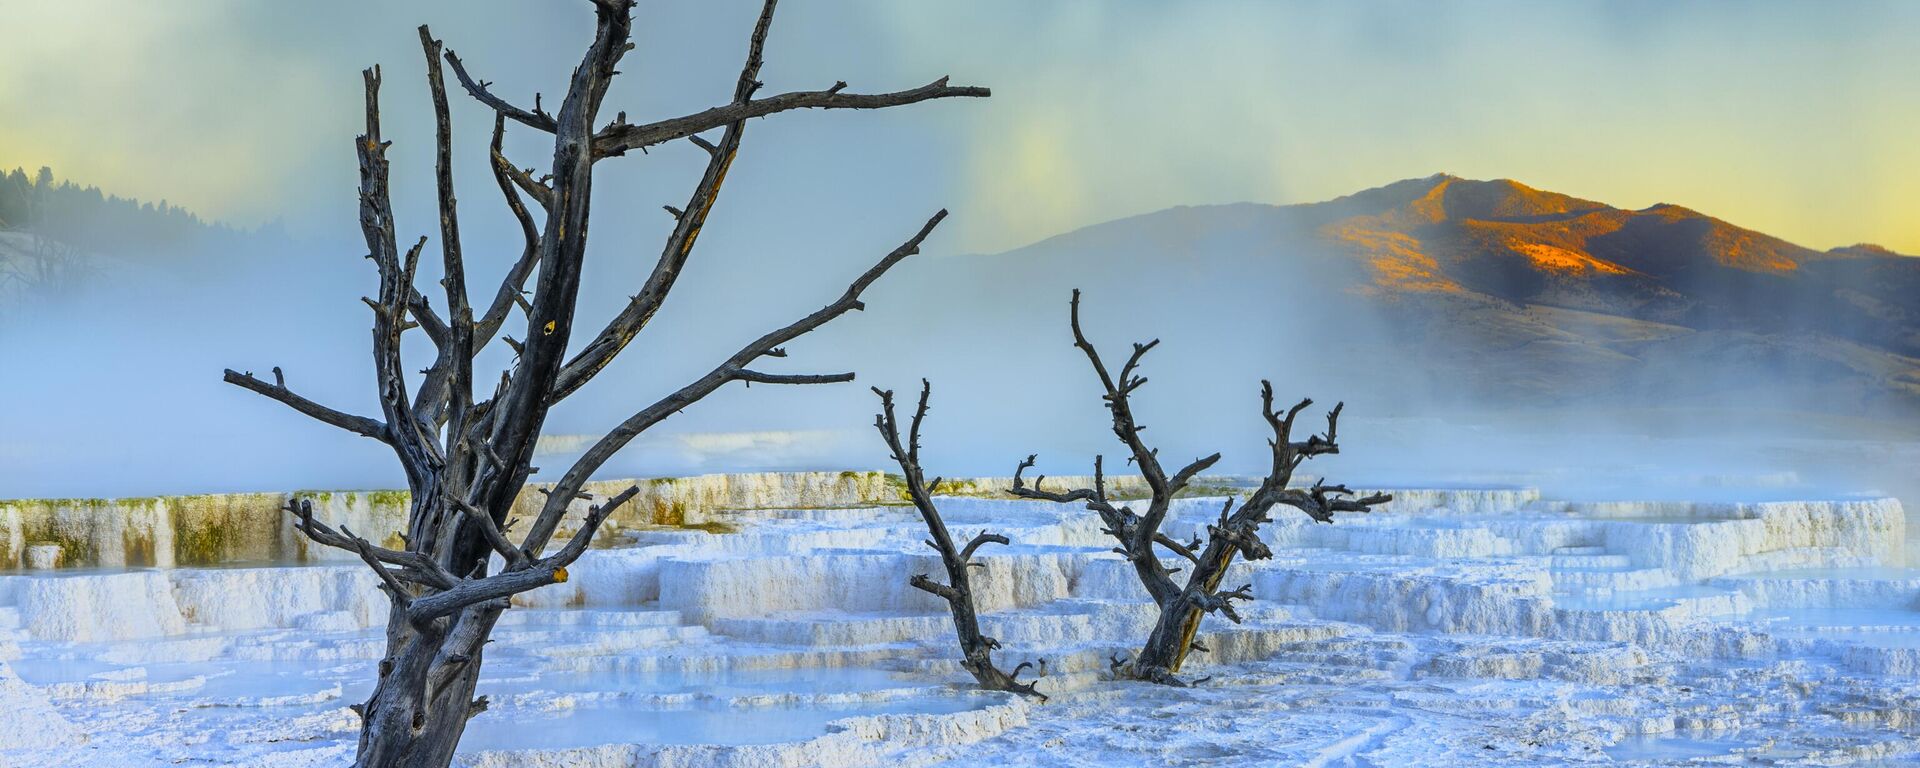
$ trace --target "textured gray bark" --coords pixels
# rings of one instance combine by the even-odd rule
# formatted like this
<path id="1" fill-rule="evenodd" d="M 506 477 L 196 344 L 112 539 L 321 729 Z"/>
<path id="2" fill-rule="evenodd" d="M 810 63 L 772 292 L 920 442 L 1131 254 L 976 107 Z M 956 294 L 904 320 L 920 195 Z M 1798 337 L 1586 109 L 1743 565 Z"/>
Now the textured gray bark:
<path id="1" fill-rule="evenodd" d="M 1275 505 L 1293 506 L 1319 522 L 1331 522 L 1336 512 L 1365 512 L 1392 497 L 1381 493 L 1355 499 L 1347 487 L 1317 484 L 1307 489 L 1288 488 L 1295 470 L 1310 457 L 1338 453 L 1337 425 L 1341 404 L 1327 413 L 1328 431 L 1299 442 L 1291 439 L 1295 417 L 1313 401 L 1303 400 L 1282 415 L 1275 410 L 1271 383 L 1261 381 L 1262 413 L 1273 432 L 1271 468 L 1259 487 L 1236 507 L 1229 498 L 1217 523 L 1209 526 L 1204 548 L 1200 539 L 1181 544 L 1160 531 L 1174 497 L 1221 457 L 1219 453 L 1201 457 L 1169 476 L 1158 460 L 1157 450 L 1143 443 L 1129 396 L 1148 381 L 1135 373 L 1145 354 L 1158 345 L 1158 340 L 1137 344 L 1115 378 L 1080 327 L 1080 291 L 1073 291 L 1069 317 L 1076 347 L 1084 353 L 1103 387 L 1102 400 L 1112 416 L 1112 432 L 1126 447 L 1150 491 L 1144 515 L 1107 498 L 1103 457 L 1094 458 L 1094 487 L 1061 491 L 1043 490 L 1044 475 L 1027 484 L 1023 475 L 1038 459 L 1031 455 L 1017 466 L 1011 491 L 1020 497 L 1058 502 L 1081 502 L 1101 516 L 1107 531 L 1119 544 L 1114 551 L 1127 558 L 1160 611 L 1155 627 L 1138 654 L 1129 660 L 1114 658 L 1113 669 L 1120 676 L 1172 685 L 1187 685 L 1177 675 L 1188 654 L 1196 648 L 1194 639 L 1203 617 L 1216 611 L 1238 624 L 1241 619 L 1231 603 L 1253 598 L 1249 586 L 1223 591 L 1220 584 L 1236 556 L 1258 561 L 1272 555 L 1257 533 Z M 1187 579 L 1183 585 L 1163 563 L 1156 547 L 1164 548 L 1189 562 Z"/>
<path id="2" fill-rule="evenodd" d="M 841 298 L 746 345 L 699 379 L 647 406 L 615 428 L 566 470 L 537 515 L 516 533 L 508 514 L 532 471 L 532 455 L 549 409 L 590 381 L 643 327 L 666 296 L 686 260 L 740 142 L 744 119 L 805 107 L 873 108 L 957 96 L 987 96 L 987 89 L 934 85 L 890 95 L 831 94 L 836 98 L 753 99 L 775 3 L 767 0 L 749 41 L 747 58 L 731 103 L 702 112 L 637 126 L 620 117 L 596 129 L 602 101 L 623 55 L 631 48 L 632 0 L 595 0 L 595 33 L 556 113 L 517 107 L 487 89 L 423 25 L 419 31 L 436 122 L 436 167 L 445 315 L 414 284 L 426 237 L 399 249 L 380 122 L 380 68 L 364 71 L 366 131 L 354 141 L 360 168 L 360 225 L 379 278 L 378 297 L 362 299 L 373 310 L 373 345 L 380 418 L 345 413 L 295 394 L 277 367 L 270 382 L 228 369 L 224 380 L 273 399 L 324 423 L 379 441 L 393 450 L 407 477 L 412 503 L 399 550 L 316 520 L 307 501 L 288 505 L 296 529 L 320 544 L 354 552 L 378 575 L 391 603 L 386 649 L 373 695 L 355 710 L 363 716 L 356 765 L 435 768 L 449 764 L 468 719 L 487 706 L 475 690 L 488 637 L 513 595 L 562 581 L 604 521 L 639 490 L 632 488 L 592 505 L 579 529 L 556 549 L 551 546 L 571 502 L 605 461 L 641 432 L 731 382 L 801 384 L 850 381 L 853 374 L 781 374 L 748 367 L 764 358 L 785 357 L 783 345 L 862 305 L 860 294 L 893 266 L 914 253 L 946 214 L 938 211 L 909 239 L 855 279 Z M 585 256 L 595 161 L 671 138 L 685 138 L 711 156 L 687 210 L 667 209 L 681 220 L 635 303 L 581 350 L 568 355 Z M 469 300 L 451 166 L 453 133 L 441 66 L 444 61 L 471 96 L 494 110 L 490 170 L 525 239 L 522 252 L 477 318 Z M 553 134 L 554 150 L 549 172 L 538 178 L 501 154 L 508 121 Z M 509 325 L 515 308 L 525 317 L 524 331 L 501 339 L 518 354 L 487 396 L 476 396 L 473 358 Z M 414 379 L 402 357 L 402 335 L 417 328 L 437 347 L 434 361 Z M 696 135 L 711 128 L 724 131 L 719 145 Z M 488 572 L 494 555 L 503 563 L 498 573 Z"/>
<path id="3" fill-rule="evenodd" d="M 1009 544 L 1005 536 L 982 531 L 963 548 L 957 548 L 932 498 L 942 479 L 926 482 L 919 460 L 920 432 L 929 404 L 930 384 L 923 379 L 918 404 L 911 421 L 907 441 L 901 441 L 891 390 L 872 389 L 882 402 L 882 412 L 876 416 L 875 426 L 903 473 L 910 498 L 928 528 L 930 537 L 926 543 L 940 554 L 948 579 L 944 585 L 921 573 L 908 580 L 911 585 L 947 601 L 963 656 L 962 665 L 984 689 L 1019 693 L 1047 700 L 1031 683 L 1020 683 L 1016 676 L 1032 663 L 1023 662 L 1010 671 L 1003 671 L 992 662 L 992 652 L 1001 645 L 980 630 L 971 582 L 970 569 L 986 567 L 972 560 L 973 553 L 986 543 Z"/>

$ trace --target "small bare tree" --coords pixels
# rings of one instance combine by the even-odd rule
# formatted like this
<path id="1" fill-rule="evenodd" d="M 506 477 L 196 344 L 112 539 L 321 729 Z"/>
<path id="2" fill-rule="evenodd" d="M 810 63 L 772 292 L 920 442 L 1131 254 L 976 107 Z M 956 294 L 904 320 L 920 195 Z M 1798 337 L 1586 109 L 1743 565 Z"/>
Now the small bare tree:
<path id="1" fill-rule="evenodd" d="M 1001 647 L 998 641 L 981 633 L 971 583 L 970 568 L 985 568 L 971 559 L 977 549 L 988 543 L 1009 544 L 1006 536 L 984 531 L 958 549 L 931 497 L 941 485 L 941 477 L 926 483 L 919 461 L 920 432 L 929 404 L 930 384 L 923 379 L 918 403 L 910 424 L 907 442 L 902 443 L 895 414 L 892 390 L 873 389 L 883 404 L 874 424 L 901 469 L 910 497 L 931 533 L 926 543 L 940 554 L 949 580 L 943 585 L 920 573 L 910 578 L 910 585 L 947 601 L 964 658 L 962 664 L 984 689 L 1014 692 L 1047 700 L 1031 683 L 1020 683 L 1016 676 L 1033 663 L 1023 661 L 1008 673 L 1001 670 L 992 662 L 992 651 Z"/>
<path id="2" fill-rule="evenodd" d="M 1176 676 L 1191 649 L 1208 650 L 1193 641 L 1204 615 L 1217 611 L 1235 623 L 1242 621 L 1232 601 L 1252 599 L 1251 585 L 1223 591 L 1220 584 L 1237 554 L 1249 560 L 1269 559 L 1271 552 L 1257 534 L 1274 505 L 1293 506 L 1319 522 L 1331 522 L 1336 512 L 1363 512 L 1392 498 L 1385 493 L 1356 498 L 1346 486 L 1317 483 L 1306 489 L 1289 488 L 1294 471 L 1309 458 L 1340 452 L 1335 436 L 1342 404 L 1327 413 L 1327 432 L 1297 442 L 1291 437 L 1296 416 L 1313 402 L 1306 398 L 1282 414 L 1275 410 L 1271 383 L 1261 382 L 1262 412 L 1273 432 L 1270 470 L 1257 489 L 1234 509 L 1234 498 L 1228 498 L 1216 523 L 1207 526 L 1207 541 L 1178 542 L 1161 531 L 1174 497 L 1221 458 L 1218 453 L 1203 457 L 1168 475 L 1157 458 L 1157 449 L 1145 445 L 1129 399 L 1148 379 L 1135 373 L 1142 359 L 1159 341 L 1138 342 L 1115 378 L 1082 331 L 1079 312 L 1080 292 L 1075 289 L 1069 306 L 1074 345 L 1083 351 L 1103 386 L 1102 398 L 1111 415 L 1113 433 L 1126 445 L 1150 492 L 1144 516 L 1107 498 L 1102 457 L 1094 459 L 1094 487 L 1057 492 L 1042 489 L 1043 475 L 1027 486 L 1022 476 L 1038 459 L 1031 455 L 1017 466 L 1011 491 L 1020 497 L 1058 502 L 1081 502 L 1099 514 L 1119 546 L 1113 550 L 1128 559 L 1161 613 L 1145 645 L 1131 661 L 1115 658 L 1112 667 L 1122 676 L 1170 685 L 1186 685 Z M 1185 585 L 1176 582 L 1154 547 L 1160 546 L 1192 564 Z"/>
<path id="3" fill-rule="evenodd" d="M 412 499 L 401 550 L 377 546 L 348 529 L 328 527 L 305 502 L 290 507 L 298 530 L 320 544 L 354 552 L 377 573 L 392 606 L 378 684 L 363 706 L 356 765 L 446 767 L 469 718 L 487 706 L 474 694 L 489 633 L 512 595 L 568 579 L 567 571 L 608 516 L 638 492 L 634 487 L 595 504 L 561 547 L 549 547 L 587 479 L 633 437 L 729 383 L 809 384 L 852 381 L 853 374 L 774 374 L 748 367 L 763 358 L 785 356 L 784 345 L 852 310 L 862 309 L 861 293 L 894 265 L 915 252 L 945 215 L 944 210 L 855 280 L 839 299 L 744 346 L 703 376 L 635 413 L 592 445 L 556 482 L 534 519 L 517 531 L 507 516 L 533 469 L 530 462 L 548 410 L 589 383 L 648 323 L 673 287 L 719 194 L 749 119 L 801 108 L 872 109 L 950 97 L 987 97 L 987 88 L 949 86 L 945 78 L 912 90 L 870 95 L 845 92 L 846 84 L 757 98 L 760 70 L 775 3 L 767 0 L 749 39 L 746 60 L 729 104 L 641 125 L 627 122 L 624 112 L 600 125 L 602 101 L 630 42 L 633 0 L 595 0 L 596 31 L 556 113 L 513 105 L 468 75 L 461 61 L 422 26 L 419 31 L 437 124 L 436 173 L 446 312 L 437 311 L 413 280 L 426 237 L 402 252 L 397 241 L 378 103 L 380 69 L 364 71 L 366 131 L 355 143 L 360 169 L 360 224 L 379 276 L 379 296 L 369 300 L 381 418 L 352 415 L 291 392 L 277 367 L 271 382 L 229 369 L 224 378 L 321 421 L 391 446 L 405 472 Z M 708 164 L 684 209 L 666 208 L 677 222 L 649 277 L 620 312 L 583 346 L 569 354 L 586 246 L 595 162 L 681 139 L 703 150 Z M 441 66 L 443 58 L 469 94 L 493 110 L 492 173 L 525 238 L 522 253 L 480 313 L 470 307 L 451 170 L 451 129 Z M 504 327 L 515 306 L 526 316 L 522 340 L 503 339 L 518 356 L 485 399 L 476 399 L 473 358 Z M 539 178 L 511 163 L 500 153 L 507 120 L 554 137 L 550 173 Z M 438 347 L 435 359 L 415 381 L 402 359 L 402 333 L 418 328 Z M 543 210 L 541 226 L 522 195 Z M 489 574 L 489 559 L 496 554 L 505 565 Z"/>
<path id="4" fill-rule="evenodd" d="M 91 256 L 74 247 L 43 233 L 23 232 L 14 242 L 26 244 L 23 250 L 12 250 L 8 243 L 0 242 L 0 320 L 34 302 L 67 296 L 99 273 Z"/>
<path id="5" fill-rule="evenodd" d="M 12 242 L 0 242 L 0 319 L 34 301 L 66 296 L 100 274 L 97 255 L 86 252 L 58 237 L 48 223 L 47 204 L 43 201 L 29 205 L 24 226 L 12 230 L 0 221 L 0 233 L 15 232 Z"/>

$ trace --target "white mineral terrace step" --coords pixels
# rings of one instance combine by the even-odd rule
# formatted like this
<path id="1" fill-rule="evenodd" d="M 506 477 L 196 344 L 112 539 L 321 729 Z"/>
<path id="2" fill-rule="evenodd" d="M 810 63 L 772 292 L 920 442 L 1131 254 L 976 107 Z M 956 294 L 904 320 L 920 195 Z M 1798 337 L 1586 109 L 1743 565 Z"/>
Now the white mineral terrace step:
<path id="1" fill-rule="evenodd" d="M 1552 549 L 1551 554 L 1556 555 L 1576 556 L 1591 555 L 1605 555 L 1609 554 L 1604 546 L 1561 546 Z"/>
<path id="2" fill-rule="evenodd" d="M 957 536 L 990 527 L 1017 543 L 983 548 L 974 577 L 983 631 L 998 640 L 1002 667 L 1045 659 L 1049 705 L 968 695 L 944 603 L 907 585 L 912 573 L 942 573 L 910 508 L 868 507 L 729 513 L 733 534 L 651 528 L 631 532 L 632 548 L 590 550 L 565 582 L 521 597 L 499 620 L 479 692 L 492 698 L 461 764 L 629 766 L 1000 764 L 1067 744 L 1164 739 L 1161 763 L 1201 748 L 1159 725 L 1200 710 L 1262 738 L 1275 764 L 1423 764 L 1391 756 L 1467 753 L 1499 765 L 1564 765 L 1680 729 L 1708 727 L 1765 738 L 1838 765 L 1860 755 L 1903 759 L 1916 751 L 1904 717 L 1920 700 L 1920 573 L 1901 568 L 1905 518 L 1892 502 L 1725 504 L 1567 504 L 1524 491 L 1402 491 L 1391 509 L 1322 526 L 1281 510 L 1265 531 L 1273 559 L 1234 565 L 1223 587 L 1249 584 L 1256 600 L 1237 604 L 1244 624 L 1208 617 L 1182 675 L 1213 678 L 1197 690 L 1152 690 L 1104 681 L 1112 656 L 1134 652 L 1156 618 L 1132 569 L 1081 506 L 954 498 L 939 500 Z M 156 765 L 180 762 L 338 764 L 350 756 L 353 720 L 343 706 L 364 697 L 384 645 L 385 606 L 372 575 L 358 563 L 319 567 L 146 570 L 0 575 L 0 705 L 67 737 L 59 754 L 39 740 L 0 745 L 0 764 Z M 1184 538 L 1218 517 L 1217 499 L 1177 501 L 1166 530 Z M 535 751 L 502 751 L 508 734 L 534 738 Z"/>
<path id="3" fill-rule="evenodd" d="M 507 628 L 493 635 L 495 642 L 504 646 L 536 648 L 549 655 L 584 655 L 617 653 L 625 650 L 655 647 L 671 643 L 681 643 L 703 639 L 708 633 L 705 627 L 697 626 L 661 626 L 630 628 L 603 628 L 552 630 L 530 630 L 519 628 Z"/>
<path id="4" fill-rule="evenodd" d="M 1624 555 L 1591 553 L 1579 554 L 1557 554 L 1550 556 L 1549 567 L 1557 571 L 1611 571 L 1626 570 L 1632 567 L 1632 559 Z"/>
<path id="5" fill-rule="evenodd" d="M 543 628 L 560 626 L 597 628 L 677 627 L 684 625 L 683 617 L 677 611 L 657 609 L 639 610 L 589 610 L 517 608 L 503 613 L 496 622 L 498 628 L 537 627 Z"/>
<path id="6" fill-rule="evenodd" d="M 1583 591 L 1596 592 L 1622 592 L 1641 591 L 1678 586 L 1682 581 L 1672 572 L 1658 568 L 1578 569 L 1570 568 L 1556 568 L 1550 574 L 1556 589 L 1571 592 Z"/>

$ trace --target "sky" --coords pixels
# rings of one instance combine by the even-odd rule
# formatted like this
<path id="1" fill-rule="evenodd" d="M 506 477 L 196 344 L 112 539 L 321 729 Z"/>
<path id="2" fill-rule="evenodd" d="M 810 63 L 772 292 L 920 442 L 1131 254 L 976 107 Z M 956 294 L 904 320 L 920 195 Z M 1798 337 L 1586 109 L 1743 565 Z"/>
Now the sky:
<path id="1" fill-rule="evenodd" d="M 780 7 L 762 76 L 768 93 L 848 82 L 856 92 L 907 89 L 946 76 L 994 95 L 879 111 L 788 113 L 753 122 L 692 265 L 646 336 L 546 424 L 556 443 L 598 433 L 750 339 L 821 305 L 941 207 L 953 214 L 927 243 L 925 260 L 1001 252 L 1098 222 L 1185 204 L 1311 202 L 1434 172 L 1500 178 L 1632 208 L 1672 201 L 1819 249 L 1865 241 L 1920 254 L 1920 144 L 1909 135 L 1920 119 L 1920 3 L 1157 2 L 789 0 Z M 551 106 L 593 31 L 586 0 L 284 3 L 0 0 L 0 167 L 41 167 L 118 195 L 168 201 L 238 227 L 284 227 L 271 252 L 229 253 L 192 269 L 141 270 L 80 300 L 0 324 L 0 498 L 396 486 L 392 456 L 218 381 L 220 369 L 284 369 L 297 392 L 345 410 L 375 412 L 362 296 L 374 290 L 355 222 L 353 139 L 362 124 L 360 68 L 379 63 L 401 240 L 434 232 L 430 113 L 415 25 L 428 22 L 479 78 L 521 103 L 543 89 Z M 640 439 L 608 471 L 640 476 L 748 469 L 884 465 L 870 430 L 872 384 L 908 390 L 936 350 L 861 347 L 895 322 L 966 332 L 967 316 L 918 317 L 910 278 L 888 276 L 862 312 L 795 344 L 783 371 L 862 370 L 859 385 L 726 390 Z M 624 109 L 634 123 L 697 111 L 729 98 L 758 2 L 644 2 L 605 114 Z M 684 143 L 599 163 L 582 317 L 606 318 L 642 281 L 672 223 L 660 205 L 684 206 L 705 155 Z M 1060 381 L 1033 380 L 1031 402 L 996 401 L 960 380 L 938 382 L 951 441 L 928 449 L 954 473 L 1007 472 L 1007 458 L 1038 450 L 1076 458 L 1109 447 L 1074 360 L 1062 357 Z M 485 171 L 489 111 L 454 92 L 455 175 L 471 281 L 482 286 L 518 254 L 519 237 Z M 506 150 L 521 165 L 543 165 L 552 150 L 528 130 L 511 131 Z M 1169 340 L 1196 357 L 1231 355 L 1236 339 L 1189 335 Z M 1108 342 L 1159 332 L 1119 309 Z M 1224 448 L 1169 424 L 1170 452 Z M 1239 418 L 1248 402 L 1205 402 L 1211 419 Z M 1259 457 L 1253 439 L 1227 453 L 1236 472 Z M 1064 344 L 1058 327 L 1006 343 Z M 509 363 L 498 348 L 482 364 Z"/>
<path id="2" fill-rule="evenodd" d="M 1799 3 L 1245 2 L 840 0 L 786 3 L 778 19 L 765 78 L 771 89 L 813 88 L 840 78 L 868 90 L 915 86 L 942 74 L 995 89 L 990 102 L 928 105 L 876 118 L 787 116 L 750 146 L 745 171 L 831 188 L 846 217 L 910 220 L 930 204 L 954 208 L 952 251 L 996 252 L 1091 223 L 1182 204 L 1315 201 L 1441 170 L 1473 178 L 1506 178 L 1631 208 L 1672 201 L 1819 249 L 1865 241 L 1920 253 L 1920 146 L 1909 135 L 1920 119 L 1919 5 L 1896 2 Z M 243 227 L 279 220 L 297 232 L 334 230 L 349 215 L 359 67 L 382 62 L 390 72 L 390 119 L 416 128 L 424 118 L 414 24 L 428 22 L 484 76 L 519 97 L 560 82 L 591 29 L 586 2 L 370 2 L 295 3 L 0 0 L 11 33 L 0 51 L 0 164 L 53 166 L 63 175 L 125 194 L 171 201 Z M 642 3 L 636 50 L 612 102 L 638 116 L 685 111 L 724 99 L 756 2 Z M 762 211 L 772 221 L 810 219 L 809 206 L 778 204 Z M 485 118 L 477 108 L 455 105 L 470 127 Z"/>

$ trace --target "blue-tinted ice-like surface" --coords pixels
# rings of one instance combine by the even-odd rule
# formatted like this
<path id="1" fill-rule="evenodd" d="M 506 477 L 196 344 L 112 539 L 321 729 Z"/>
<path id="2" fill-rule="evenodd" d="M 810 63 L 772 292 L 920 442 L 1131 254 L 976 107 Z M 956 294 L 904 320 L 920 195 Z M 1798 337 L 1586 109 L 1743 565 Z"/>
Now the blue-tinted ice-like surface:
<path id="1" fill-rule="evenodd" d="M 1920 702 L 1920 571 L 1904 569 L 1905 516 L 1894 502 L 1564 502 L 1519 489 L 1481 490 L 1401 490 L 1391 508 L 1322 525 L 1282 509 L 1264 530 L 1273 558 L 1234 566 L 1223 588 L 1247 584 L 1255 600 L 1236 602 L 1240 624 L 1209 616 L 1184 676 L 1212 678 L 1198 689 L 1167 689 L 1106 681 L 1111 658 L 1133 652 L 1155 618 L 1132 568 L 1081 506 L 941 498 L 958 536 L 989 527 L 1018 543 L 982 548 L 974 584 L 986 633 L 999 639 L 1002 666 L 1047 659 L 1047 706 L 968 693 L 944 604 L 906 583 L 913 573 L 941 573 L 909 508 L 881 508 L 734 514 L 735 535 L 650 530 L 631 547 L 588 551 L 569 581 L 523 595 L 499 623 L 478 690 L 491 704 L 470 727 L 461 760 L 491 768 L 537 758 L 557 765 L 597 759 L 596 744 L 678 751 L 659 761 L 696 768 L 712 763 L 885 765 L 892 758 L 990 766 L 1058 752 L 1113 765 L 1212 759 L 1285 765 L 1532 766 L 1728 759 L 1764 744 L 1768 755 L 1819 755 L 1824 764 L 1865 765 L 1920 753 L 1907 716 Z M 260 763 L 325 766 L 348 760 L 358 718 L 345 708 L 367 697 L 387 608 L 370 573 L 355 565 L 97 572 L 0 579 L 0 659 L 18 642 L 21 686 L 83 729 L 91 764 Z M 1218 499 L 1176 500 L 1167 531 L 1182 542 L 1218 518 Z M 8 754 L 0 744 L 0 762 L 44 763 L 57 756 Z"/>
<path id="2" fill-rule="evenodd" d="M 763 707 L 720 707 L 665 709 L 616 703 L 587 705 L 550 712 L 517 712 L 510 716 L 491 717 L 485 712 L 474 720 L 460 747 L 463 752 L 577 747 L 619 743 L 749 745 L 799 741 L 825 734 L 833 721 L 856 716 L 895 714 L 947 714 L 979 708 L 997 700 L 972 696 L 948 696 L 878 703 Z"/>
<path id="3" fill-rule="evenodd" d="M 1694 758 L 1716 757 L 1732 755 L 1739 750 L 1749 749 L 1757 745 L 1753 742 L 1713 735 L 1693 735 L 1678 733 L 1627 736 L 1605 750 L 1606 754 L 1618 761 L 1631 764 L 1638 764 L 1650 761 L 1684 761 Z"/>

